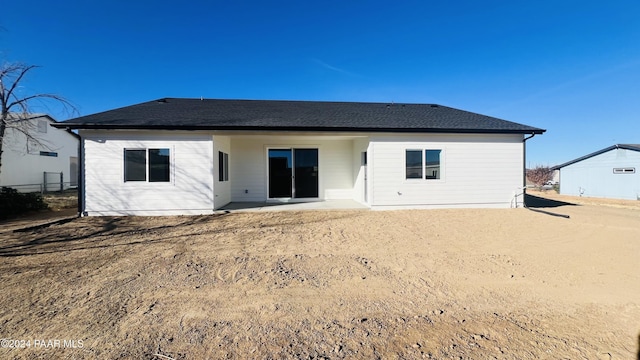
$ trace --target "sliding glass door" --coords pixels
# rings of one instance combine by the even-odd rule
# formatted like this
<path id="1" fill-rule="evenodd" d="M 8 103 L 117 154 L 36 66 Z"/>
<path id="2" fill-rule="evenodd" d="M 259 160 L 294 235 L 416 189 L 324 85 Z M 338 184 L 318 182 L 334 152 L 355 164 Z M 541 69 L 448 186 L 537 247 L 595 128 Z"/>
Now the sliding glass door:
<path id="1" fill-rule="evenodd" d="M 318 149 L 308 148 L 301 149 L 268 149 L 268 158 L 269 198 L 316 198 L 319 196 L 318 165 Z"/>
<path id="2" fill-rule="evenodd" d="M 294 149 L 294 192 L 295 198 L 318 198 L 318 149 Z"/>
<path id="3" fill-rule="evenodd" d="M 291 198 L 293 194 L 292 159 L 292 154 L 291 149 L 269 149 L 269 198 Z"/>

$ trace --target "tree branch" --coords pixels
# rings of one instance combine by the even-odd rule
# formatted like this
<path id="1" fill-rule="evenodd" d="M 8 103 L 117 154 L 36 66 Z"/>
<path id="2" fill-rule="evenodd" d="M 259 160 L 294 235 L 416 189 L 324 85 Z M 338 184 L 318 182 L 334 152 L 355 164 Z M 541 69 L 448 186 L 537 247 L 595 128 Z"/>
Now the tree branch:
<path id="1" fill-rule="evenodd" d="M 32 69 L 37 67 L 36 65 L 32 65 L 28 66 L 22 65 L 20 69 L 15 69 L 20 71 L 20 73 L 16 79 L 14 81 L 6 96 L 7 100 L 10 98 L 13 93 L 13 92 L 26 73 Z M 8 109 L 11 107 L 9 105 Z"/>
<path id="2" fill-rule="evenodd" d="M 30 120 L 39 117 L 33 115 L 33 109 L 30 105 L 37 100 L 41 100 L 46 108 L 46 100 L 53 100 L 62 105 L 65 111 L 70 111 L 71 114 L 76 114 L 78 109 L 69 101 L 62 97 L 54 94 L 43 93 L 22 97 L 16 96 L 16 91 L 27 73 L 38 66 L 19 63 L 5 63 L 0 66 L 0 168 L 1 170 L 3 148 L 5 137 L 5 130 L 10 129 L 25 136 L 28 144 L 30 140 L 45 148 L 50 148 L 45 142 L 37 138 L 38 134 L 34 132 L 36 128 L 36 122 Z M 12 111 L 13 108 L 18 111 Z"/>

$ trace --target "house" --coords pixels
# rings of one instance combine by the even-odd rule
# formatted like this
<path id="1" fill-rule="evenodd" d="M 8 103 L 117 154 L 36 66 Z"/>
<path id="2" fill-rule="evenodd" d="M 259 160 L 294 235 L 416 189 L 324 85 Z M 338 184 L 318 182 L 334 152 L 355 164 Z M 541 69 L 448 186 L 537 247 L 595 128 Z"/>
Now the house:
<path id="1" fill-rule="evenodd" d="M 335 102 L 189 99 L 166 98 L 72 119 L 55 125 L 60 128 L 78 129 L 81 140 L 81 178 L 82 183 L 81 210 L 84 215 L 145 215 L 208 214 L 232 202 L 288 202 L 351 199 L 375 209 L 462 207 L 510 207 L 523 186 L 525 135 L 542 134 L 545 130 L 439 105 Z"/>
<path id="2" fill-rule="evenodd" d="M 33 114 L 26 120 L 19 120 L 20 131 L 11 126 L 7 127 L 3 138 L 2 161 L 0 169 L 0 186 L 12 187 L 22 192 L 59 190 L 77 186 L 78 172 L 78 162 L 79 136 L 72 132 L 50 126 L 58 123 L 51 117 L 44 114 Z"/>
<path id="3" fill-rule="evenodd" d="M 560 193 L 566 195 L 610 198 L 619 199 L 640 200 L 640 175 L 637 171 L 640 166 L 640 144 L 616 144 L 557 166 L 552 169 L 560 171 Z"/>

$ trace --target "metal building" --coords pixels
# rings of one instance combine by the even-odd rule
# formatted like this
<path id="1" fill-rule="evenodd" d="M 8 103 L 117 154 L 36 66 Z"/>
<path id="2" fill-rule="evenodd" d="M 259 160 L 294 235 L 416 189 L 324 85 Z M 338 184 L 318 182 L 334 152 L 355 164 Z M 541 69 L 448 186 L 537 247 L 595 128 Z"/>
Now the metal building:
<path id="1" fill-rule="evenodd" d="M 617 144 L 554 167 L 552 169 L 560 171 L 560 194 L 567 195 L 636 200 L 640 200 L 640 144 Z"/>

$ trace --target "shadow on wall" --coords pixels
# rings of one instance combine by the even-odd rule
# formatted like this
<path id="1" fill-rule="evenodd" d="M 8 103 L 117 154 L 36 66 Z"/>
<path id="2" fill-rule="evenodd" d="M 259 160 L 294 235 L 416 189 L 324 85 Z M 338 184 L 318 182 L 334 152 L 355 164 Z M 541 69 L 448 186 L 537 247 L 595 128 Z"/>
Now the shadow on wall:
<path id="1" fill-rule="evenodd" d="M 548 199 L 541 197 L 525 194 L 525 202 L 528 208 L 552 208 L 564 206 L 574 206 L 577 204 L 560 201 Z"/>
<path id="2" fill-rule="evenodd" d="M 213 211 L 213 204 L 214 194 L 212 185 L 213 177 L 202 180 L 198 176 L 194 176 L 194 172 L 203 172 L 209 174 L 210 170 L 187 168 L 177 165 L 174 160 L 174 172 L 170 174 L 169 182 L 136 181 L 142 190 L 148 192 L 155 192 L 154 196 L 162 201 L 163 209 L 158 209 L 146 203 L 141 204 L 137 196 L 129 191 L 121 191 L 126 188 L 124 179 L 118 180 L 115 184 L 110 177 L 91 176 L 91 184 L 87 184 L 85 179 L 84 200 L 84 211 L 87 211 L 87 193 L 94 193 L 89 195 L 91 201 L 89 215 L 92 215 L 90 211 L 124 213 L 135 211 L 176 210 L 209 210 Z M 174 191 L 182 192 L 181 196 L 166 193 L 162 185 L 169 183 L 174 184 Z M 190 209 L 186 204 L 199 201 L 206 205 L 201 204 L 195 209 Z M 184 183 L 184 179 L 189 179 L 188 189 Z M 203 154 L 197 153 L 198 157 L 206 157 Z M 109 195 L 96 196 L 95 193 Z"/>
<path id="3" fill-rule="evenodd" d="M 640 360 L 640 334 L 639 332 L 638 339 L 638 345 L 637 360 Z"/>

